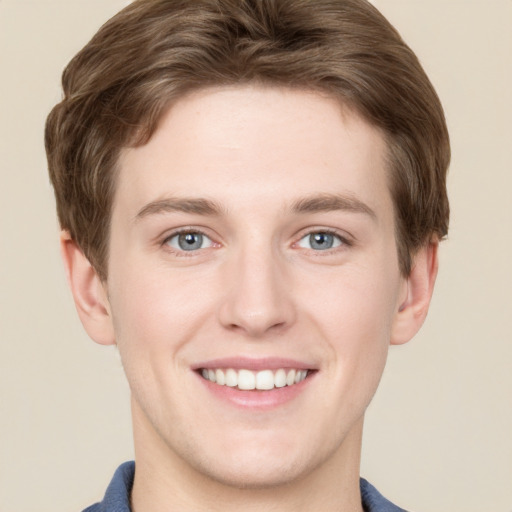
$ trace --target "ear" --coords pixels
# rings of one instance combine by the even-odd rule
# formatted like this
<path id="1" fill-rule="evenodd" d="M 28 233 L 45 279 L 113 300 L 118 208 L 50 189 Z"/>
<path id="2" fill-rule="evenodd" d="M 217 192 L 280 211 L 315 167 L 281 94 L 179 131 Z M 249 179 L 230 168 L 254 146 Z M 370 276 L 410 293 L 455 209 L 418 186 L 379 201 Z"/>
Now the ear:
<path id="1" fill-rule="evenodd" d="M 417 333 L 424 322 L 427 315 L 431 299 L 438 270 L 438 241 L 434 240 L 420 249 L 416 254 L 413 261 L 413 266 L 409 276 L 404 281 L 404 287 L 401 300 L 400 305 L 395 317 L 392 329 L 391 344 L 402 344 L 408 342 Z"/>
<path id="2" fill-rule="evenodd" d="M 64 263 L 68 281 L 79 317 L 86 331 L 95 342 L 104 345 L 115 344 L 115 337 L 109 303 L 105 285 L 100 279 L 97 273 L 76 243 L 71 237 L 67 231 L 62 231 L 60 238 L 61 255 Z"/>

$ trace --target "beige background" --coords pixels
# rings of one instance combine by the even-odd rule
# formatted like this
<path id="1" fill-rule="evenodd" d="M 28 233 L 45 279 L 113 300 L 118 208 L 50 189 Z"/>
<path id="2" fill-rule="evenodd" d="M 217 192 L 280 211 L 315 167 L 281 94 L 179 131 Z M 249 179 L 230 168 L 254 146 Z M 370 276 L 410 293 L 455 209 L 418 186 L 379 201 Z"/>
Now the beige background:
<path id="1" fill-rule="evenodd" d="M 449 182 L 453 213 L 450 238 L 442 247 L 440 276 L 429 319 L 420 335 L 409 345 L 393 348 L 383 382 L 367 416 L 362 474 L 403 507 L 418 512 L 512 512 L 512 210 L 510 194 L 512 189 L 512 0 L 379 0 L 375 1 L 420 56 L 445 105 L 453 143 L 453 159 Z M 94 345 L 81 330 L 67 290 L 58 255 L 53 196 L 48 182 L 42 140 L 44 117 L 59 98 L 59 76 L 65 64 L 103 22 L 127 2 L 119 0 L 0 0 L 0 155 L 1 159 L 0 214 L 0 512 L 76 512 L 101 497 L 116 465 L 132 456 L 128 393 L 116 350 Z"/>

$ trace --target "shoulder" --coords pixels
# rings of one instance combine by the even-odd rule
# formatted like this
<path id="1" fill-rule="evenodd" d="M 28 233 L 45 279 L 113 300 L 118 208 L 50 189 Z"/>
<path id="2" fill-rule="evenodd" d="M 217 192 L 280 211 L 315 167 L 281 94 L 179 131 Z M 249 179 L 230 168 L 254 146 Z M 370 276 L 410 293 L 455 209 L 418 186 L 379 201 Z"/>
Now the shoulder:
<path id="1" fill-rule="evenodd" d="M 124 463 L 118 467 L 107 489 L 104 497 L 102 501 L 84 509 L 83 512 L 131 512 L 130 505 L 130 495 L 133 484 L 133 480 L 135 471 L 135 464 L 132 460 Z"/>
<path id="2" fill-rule="evenodd" d="M 395 505 L 381 495 L 377 489 L 365 479 L 361 478 L 360 481 L 360 488 L 363 507 L 365 512 L 408 512 L 403 509 Z"/>

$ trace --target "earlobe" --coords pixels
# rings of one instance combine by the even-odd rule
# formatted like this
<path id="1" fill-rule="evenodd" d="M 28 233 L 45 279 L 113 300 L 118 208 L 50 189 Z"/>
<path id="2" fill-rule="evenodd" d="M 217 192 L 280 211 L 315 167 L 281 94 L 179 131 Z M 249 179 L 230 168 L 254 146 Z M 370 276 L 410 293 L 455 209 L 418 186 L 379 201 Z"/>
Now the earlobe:
<path id="1" fill-rule="evenodd" d="M 392 329 L 391 344 L 402 344 L 408 342 L 418 332 L 424 321 L 427 315 L 431 299 L 438 270 L 438 241 L 434 240 L 420 249 L 415 255 L 412 269 L 410 274 L 404 282 L 404 295 L 401 300 L 394 321 Z"/>
<path id="2" fill-rule="evenodd" d="M 86 331 L 95 342 L 105 345 L 115 344 L 115 337 L 108 299 L 104 284 L 89 261 L 67 231 L 62 231 L 60 238 L 61 255 L 65 266 L 67 278 L 69 283 L 79 317 Z"/>

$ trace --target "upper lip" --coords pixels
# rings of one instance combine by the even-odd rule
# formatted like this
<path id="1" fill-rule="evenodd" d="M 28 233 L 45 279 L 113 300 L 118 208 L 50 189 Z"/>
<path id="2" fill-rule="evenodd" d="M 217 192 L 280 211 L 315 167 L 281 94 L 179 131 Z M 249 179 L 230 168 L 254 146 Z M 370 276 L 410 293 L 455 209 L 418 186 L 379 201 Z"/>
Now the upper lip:
<path id="1" fill-rule="evenodd" d="M 256 371 L 271 369 L 269 370 L 290 369 L 309 370 L 316 369 L 312 363 L 301 361 L 295 359 L 270 357 L 258 358 L 236 357 L 221 358 L 213 359 L 193 365 L 193 370 L 206 369 L 223 369 L 221 368 L 244 369 Z"/>

